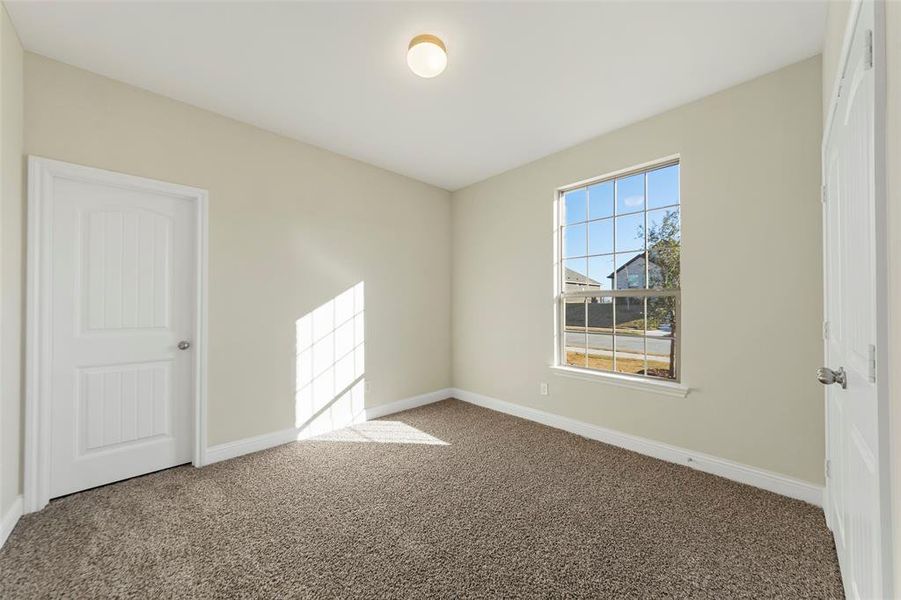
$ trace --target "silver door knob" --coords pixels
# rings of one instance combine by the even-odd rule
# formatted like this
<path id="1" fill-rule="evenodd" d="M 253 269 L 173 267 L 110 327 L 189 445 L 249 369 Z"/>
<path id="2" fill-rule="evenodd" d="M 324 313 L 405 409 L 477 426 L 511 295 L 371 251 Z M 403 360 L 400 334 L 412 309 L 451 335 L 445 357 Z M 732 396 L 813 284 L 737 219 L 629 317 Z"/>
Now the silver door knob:
<path id="1" fill-rule="evenodd" d="M 180 341 L 177 345 L 177 348 L 181 350 L 185 350 L 189 349 L 191 345 L 189 341 L 188 341 L 182 340 L 184 341 Z"/>
<path id="2" fill-rule="evenodd" d="M 833 370 L 826 367 L 822 367 L 817 370 L 817 377 L 818 381 L 825 385 L 830 385 L 837 382 L 845 390 L 847 386 L 847 380 L 846 373 L 843 367 L 841 367 L 837 370 Z"/>

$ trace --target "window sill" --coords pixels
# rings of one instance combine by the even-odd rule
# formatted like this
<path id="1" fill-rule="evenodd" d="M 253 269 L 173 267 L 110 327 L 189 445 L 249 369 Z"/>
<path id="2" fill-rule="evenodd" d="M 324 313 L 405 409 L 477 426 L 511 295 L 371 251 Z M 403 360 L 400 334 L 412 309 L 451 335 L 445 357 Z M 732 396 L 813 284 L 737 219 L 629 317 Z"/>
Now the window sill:
<path id="1" fill-rule="evenodd" d="M 556 375 L 573 378 L 596 382 L 606 383 L 617 386 L 670 396 L 685 398 L 691 389 L 680 383 L 664 381 L 658 381 L 624 375 L 580 369 L 575 367 L 557 366 L 549 367 Z"/>

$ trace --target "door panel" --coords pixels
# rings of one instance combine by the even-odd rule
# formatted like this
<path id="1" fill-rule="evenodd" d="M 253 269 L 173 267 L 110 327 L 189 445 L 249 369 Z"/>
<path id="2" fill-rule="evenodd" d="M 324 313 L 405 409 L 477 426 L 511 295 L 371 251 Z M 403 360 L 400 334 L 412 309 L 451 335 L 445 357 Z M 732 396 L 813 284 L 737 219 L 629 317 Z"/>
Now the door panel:
<path id="1" fill-rule="evenodd" d="M 82 457 L 90 453 L 112 448 L 120 448 L 133 442 L 142 442 L 156 438 L 165 438 L 171 434 L 167 416 L 168 408 L 173 402 L 170 383 L 171 363 L 165 362 L 156 364 L 150 363 L 83 369 L 78 370 L 78 399 L 76 433 L 79 437 L 78 456 Z"/>
<path id="2" fill-rule="evenodd" d="M 827 507 L 847 595 L 851 598 L 882 598 L 881 529 L 883 508 L 880 504 L 878 401 L 875 373 L 876 316 L 875 129 L 875 81 L 871 45 L 875 17 L 873 2 L 868 0 L 860 8 L 842 81 L 841 90 L 824 153 L 826 200 L 824 211 L 825 303 L 827 323 L 826 364 L 832 369 L 845 368 L 847 389 L 835 384 L 826 387 L 828 472 L 827 483 Z"/>
<path id="3" fill-rule="evenodd" d="M 178 341 L 190 339 L 195 327 L 195 218 L 191 199 L 84 179 L 56 178 L 51 198 L 51 288 L 52 348 L 50 497 L 54 497 L 191 461 L 193 434 L 193 352 L 178 350 Z"/>
<path id="4" fill-rule="evenodd" d="M 84 331 L 105 331 L 132 328 L 165 328 L 169 326 L 169 295 L 171 254 L 172 218 L 145 210 L 125 211 L 98 210 L 85 212 L 82 219 L 81 261 L 84 308 Z"/>

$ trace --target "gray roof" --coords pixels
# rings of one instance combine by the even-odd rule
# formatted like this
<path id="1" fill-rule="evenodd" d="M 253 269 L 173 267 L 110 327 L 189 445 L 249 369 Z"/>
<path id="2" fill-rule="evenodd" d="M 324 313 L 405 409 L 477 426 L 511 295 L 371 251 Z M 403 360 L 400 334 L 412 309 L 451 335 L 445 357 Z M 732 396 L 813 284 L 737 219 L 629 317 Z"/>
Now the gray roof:
<path id="1" fill-rule="evenodd" d="M 606 278 L 613 279 L 615 274 L 620 272 L 627 268 L 633 263 L 639 260 L 643 260 L 646 254 L 642 253 L 635 256 L 613 272 Z M 655 265 L 654 261 L 649 261 L 650 265 Z"/>
<path id="2" fill-rule="evenodd" d="M 600 285 L 600 283 L 586 276 L 571 269 L 565 267 L 565 280 L 567 283 L 571 283 L 589 285 Z"/>

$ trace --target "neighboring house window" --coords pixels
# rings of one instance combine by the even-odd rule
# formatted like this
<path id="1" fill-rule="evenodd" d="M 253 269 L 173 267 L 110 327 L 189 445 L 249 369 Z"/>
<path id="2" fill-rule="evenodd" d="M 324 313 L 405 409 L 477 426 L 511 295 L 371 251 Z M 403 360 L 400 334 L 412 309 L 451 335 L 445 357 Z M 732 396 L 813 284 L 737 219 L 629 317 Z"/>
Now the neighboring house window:
<path id="1" fill-rule="evenodd" d="M 559 281 L 558 312 L 559 363 L 566 366 L 679 381 L 680 299 L 680 166 L 677 160 L 661 164 L 560 191 L 558 200 L 559 220 Z"/>

